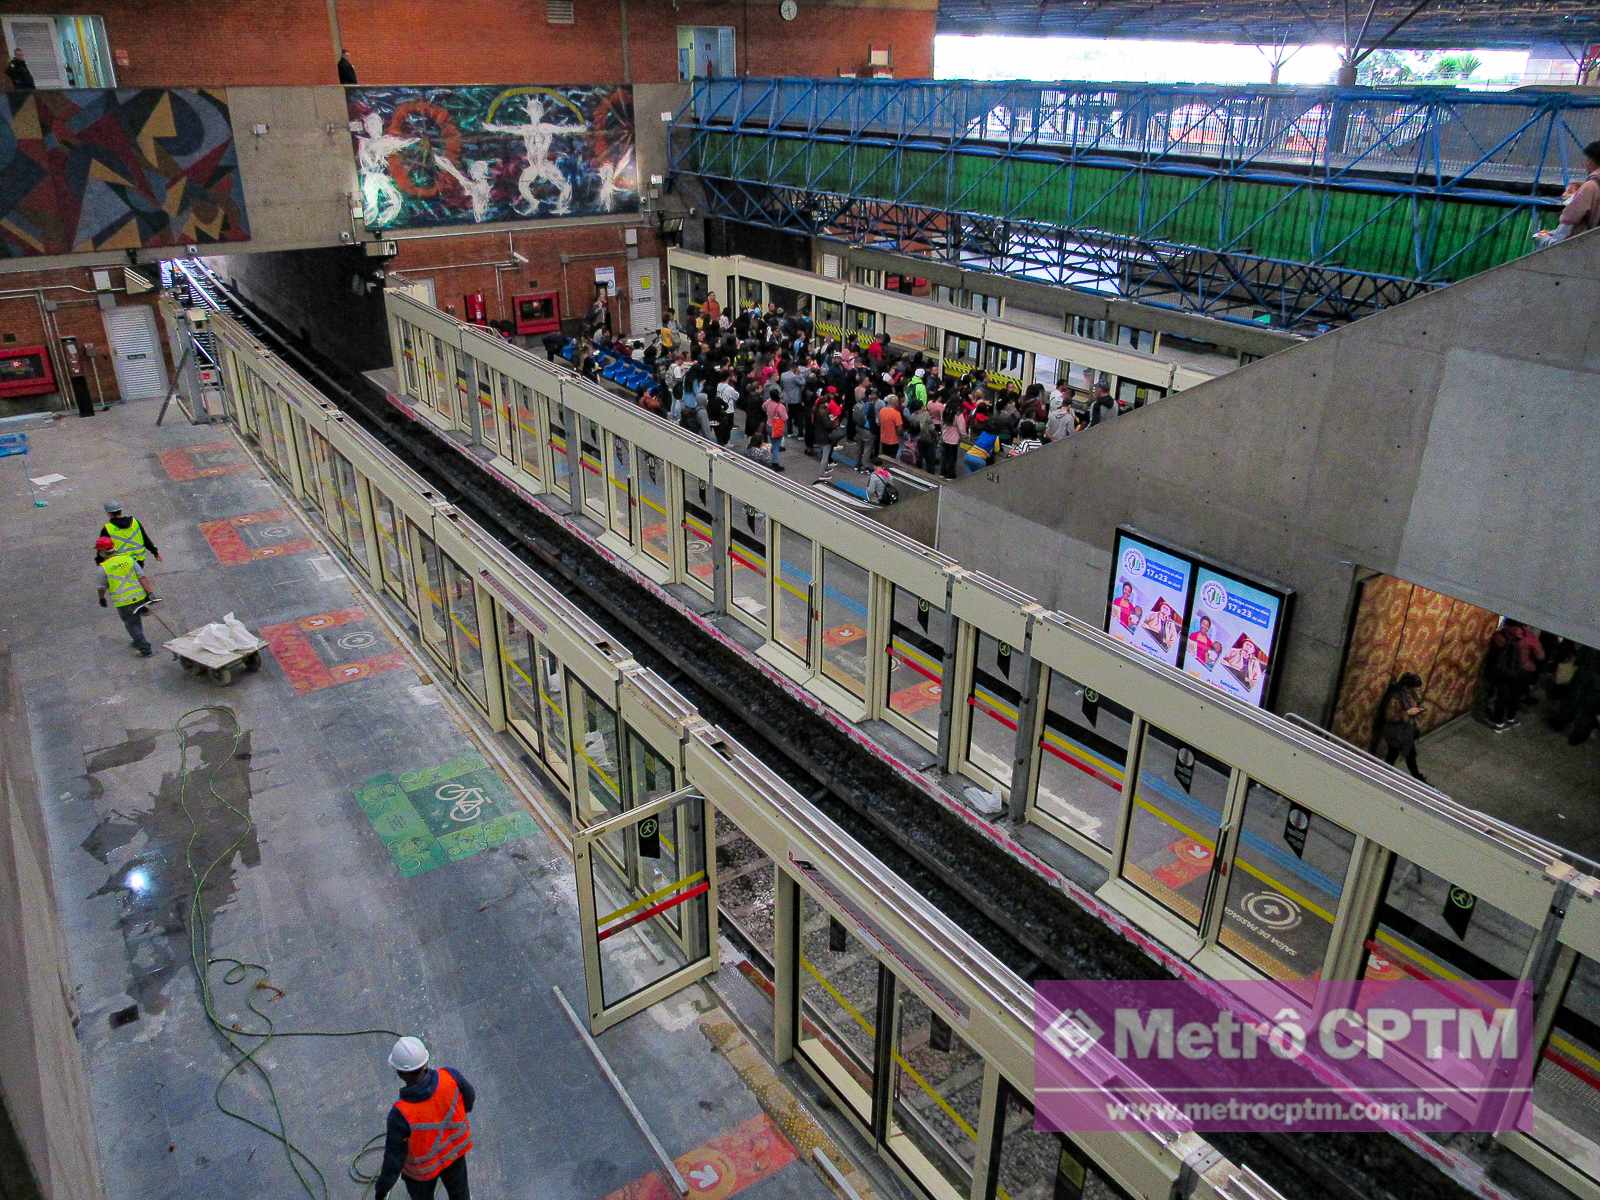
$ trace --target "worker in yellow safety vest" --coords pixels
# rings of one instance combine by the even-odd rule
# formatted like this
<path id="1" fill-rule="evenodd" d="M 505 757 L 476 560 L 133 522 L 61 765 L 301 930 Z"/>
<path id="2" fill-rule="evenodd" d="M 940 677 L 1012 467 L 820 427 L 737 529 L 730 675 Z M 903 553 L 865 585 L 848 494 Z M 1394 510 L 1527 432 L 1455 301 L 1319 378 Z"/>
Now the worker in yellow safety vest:
<path id="1" fill-rule="evenodd" d="M 142 611 L 153 601 L 143 576 L 130 552 L 118 552 L 111 537 L 103 536 L 96 541 L 96 561 L 103 575 L 97 592 L 100 607 L 114 606 L 128 633 L 135 649 L 141 657 L 151 657 L 153 650 L 142 629 Z"/>
<path id="2" fill-rule="evenodd" d="M 100 530 L 99 536 L 111 538 L 116 552 L 125 552 L 131 555 L 141 573 L 145 568 L 148 555 L 153 554 L 157 560 L 161 559 L 160 553 L 148 531 L 136 517 L 124 513 L 120 501 L 108 501 L 103 505 L 108 518 Z"/>
<path id="3" fill-rule="evenodd" d="M 473 1145 L 469 1114 L 475 1103 L 475 1090 L 468 1080 L 454 1068 L 430 1066 L 428 1049 L 419 1038 L 408 1036 L 397 1039 L 388 1060 L 404 1085 L 387 1118 L 384 1160 L 375 1183 L 375 1200 L 385 1200 L 395 1183 L 402 1177 L 410 1200 L 430 1200 L 441 1182 L 449 1200 L 470 1200 L 466 1158 Z"/>

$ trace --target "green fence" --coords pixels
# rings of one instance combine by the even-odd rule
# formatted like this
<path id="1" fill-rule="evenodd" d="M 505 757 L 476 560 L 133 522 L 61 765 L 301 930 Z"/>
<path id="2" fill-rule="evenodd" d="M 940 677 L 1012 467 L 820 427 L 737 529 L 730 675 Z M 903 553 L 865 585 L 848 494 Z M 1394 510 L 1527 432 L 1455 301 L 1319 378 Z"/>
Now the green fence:
<path id="1" fill-rule="evenodd" d="M 1154 169 L 1097 167 L 708 131 L 687 166 L 702 174 L 951 211 L 983 214 L 1059 227 L 1430 282 L 1455 282 L 1528 252 L 1535 218 L 1531 207 L 1429 196 L 1381 194 L 1332 185 L 1291 185 L 1164 173 Z"/>

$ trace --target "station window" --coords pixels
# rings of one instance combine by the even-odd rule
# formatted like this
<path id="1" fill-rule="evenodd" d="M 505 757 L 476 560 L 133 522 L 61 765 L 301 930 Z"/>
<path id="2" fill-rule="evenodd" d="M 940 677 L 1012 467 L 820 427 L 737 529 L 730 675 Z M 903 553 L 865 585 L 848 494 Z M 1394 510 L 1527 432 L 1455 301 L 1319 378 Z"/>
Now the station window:
<path id="1" fill-rule="evenodd" d="M 619 743 L 616 713 L 581 681 L 571 679 L 575 689 L 573 718 L 577 723 L 573 744 L 574 765 L 577 777 L 573 789 L 575 809 L 574 818 L 579 827 L 595 824 L 623 811 L 619 781 Z M 604 840 L 603 844 L 620 866 L 625 856 L 625 840 L 619 832 Z"/>
<path id="2" fill-rule="evenodd" d="M 445 591 L 437 548 L 431 538 L 414 525 L 410 523 L 419 600 L 419 623 L 424 642 L 447 665 L 450 661 L 448 621 L 444 597 Z"/>
<path id="3" fill-rule="evenodd" d="M 1128 881 L 1197 929 L 1200 924 L 1221 816 L 1229 785 L 1229 766 L 1185 744 L 1156 727 L 1145 726 L 1138 768 L 1138 787 L 1133 803 L 1122 873 Z"/>
<path id="4" fill-rule="evenodd" d="M 768 594 L 767 571 L 767 516 L 749 504 L 730 500 L 728 557 L 730 569 L 730 606 L 735 613 L 765 633 L 767 626 Z"/>
<path id="5" fill-rule="evenodd" d="M 1080 338 L 1110 343 L 1112 337 L 1111 323 L 1105 319 L 1098 319 L 1080 315 L 1072 315 L 1070 328 L 1073 335 Z"/>
<path id="6" fill-rule="evenodd" d="M 889 662 L 886 678 L 885 709 L 909 722 L 930 738 L 937 738 L 943 680 L 943 654 L 950 617 L 944 610 L 897 586 L 893 590 L 889 644 L 886 651 Z"/>
<path id="7" fill-rule="evenodd" d="M 1011 387 L 1020 390 L 1026 365 L 1026 352 L 990 342 L 986 346 L 986 364 L 991 383 L 1001 387 Z"/>
<path id="8" fill-rule="evenodd" d="M 393 504 L 384 494 L 373 489 L 375 523 L 380 553 L 380 566 L 384 584 L 396 598 L 407 604 L 407 591 L 406 578 L 403 565 L 404 555 L 400 542 L 400 530 L 399 521 Z"/>
<path id="9" fill-rule="evenodd" d="M 1218 942 L 1275 980 L 1302 981 L 1320 977 L 1354 847 L 1354 835 L 1328 818 L 1304 809 L 1262 784 L 1252 781 L 1247 791 L 1224 901 L 1224 915 Z"/>
<path id="10" fill-rule="evenodd" d="M 288 404 L 280 397 L 269 391 L 269 402 L 272 412 L 272 432 L 278 452 L 277 462 L 284 481 L 294 489 L 294 453 L 295 441 L 290 423 L 292 418 Z"/>
<path id="11" fill-rule="evenodd" d="M 802 891 L 799 942 L 801 1017 L 797 1048 L 800 1054 L 818 1070 L 863 1121 L 870 1121 L 878 1015 L 879 965 L 869 950 Z"/>
<path id="12" fill-rule="evenodd" d="M 672 792 L 677 785 L 672 764 L 660 755 L 630 728 L 628 732 L 629 754 L 629 808 L 636 807 Z M 679 880 L 678 850 L 684 838 L 674 819 L 685 814 L 680 806 L 665 812 L 659 825 L 659 855 L 654 858 L 639 856 L 637 887 L 641 894 L 653 894 Z M 664 912 L 665 923 L 676 933 L 681 933 L 681 906 Z"/>
<path id="13" fill-rule="evenodd" d="M 632 501 L 630 493 L 632 447 L 625 439 L 608 434 L 610 449 L 607 470 L 607 477 L 610 502 L 608 520 L 611 531 L 626 541 L 632 542 Z"/>
<path id="14" fill-rule="evenodd" d="M 298 490 L 303 500 L 320 514 L 322 510 L 321 491 L 309 430 L 303 418 L 290 410 L 285 403 L 282 408 L 288 417 L 292 431 L 290 437 L 295 447 L 300 471 L 300 486 Z"/>
<path id="15" fill-rule="evenodd" d="M 338 488 L 339 503 L 343 511 L 347 538 L 347 545 L 354 559 L 365 569 L 370 569 L 368 556 L 364 521 L 361 510 L 359 477 L 350 462 L 338 450 L 331 451 Z"/>
<path id="16" fill-rule="evenodd" d="M 683 531 L 683 579 L 709 597 L 713 592 L 713 518 L 710 508 L 710 491 L 708 482 L 686 470 L 682 474 L 684 504 Z"/>
<path id="17" fill-rule="evenodd" d="M 743 277 L 738 277 L 737 285 L 738 289 L 738 305 L 743 310 L 763 308 L 763 301 L 762 280 Z"/>
<path id="18" fill-rule="evenodd" d="M 677 26 L 678 80 L 685 82 L 698 79 L 734 78 L 737 74 L 735 26 Z"/>
<path id="19" fill-rule="evenodd" d="M 809 314 L 811 309 L 811 297 L 809 293 L 805 293 L 773 283 L 768 282 L 767 287 L 769 299 L 786 315 Z"/>
<path id="20" fill-rule="evenodd" d="M 773 641 L 809 665 L 811 656 L 813 555 L 814 547 L 810 539 L 785 527 L 776 527 L 776 568 L 773 597 L 775 610 L 771 634 Z"/>
<path id="21" fill-rule="evenodd" d="M 1113 850 L 1122 803 L 1132 715 L 1128 709 L 1052 669 L 1048 677 L 1037 794 L 1037 809 L 1103 847 Z"/>
<path id="22" fill-rule="evenodd" d="M 978 770 L 1007 789 L 1011 783 L 1018 715 L 1021 693 L 1013 676 L 1019 673 L 1012 661 L 1018 657 L 1009 645 L 979 630 L 974 651 L 972 680 L 967 701 L 969 711 L 967 759 Z"/>
<path id="23" fill-rule="evenodd" d="M 452 645 L 458 678 L 469 693 L 481 705 L 487 707 L 486 681 L 474 581 L 449 556 L 440 554 L 444 575 Z"/>
<path id="24" fill-rule="evenodd" d="M 1120 379 L 1117 386 L 1117 400 L 1120 408 L 1124 409 L 1142 407 L 1147 404 L 1165 397 L 1167 393 L 1165 389 L 1127 379 Z"/>
<path id="25" fill-rule="evenodd" d="M 117 84 L 102 17 L 95 15 L 29 15 L 3 17 L 4 41 L 8 56 L 24 52 L 37 88 L 59 88 L 101 89 L 114 88 Z"/>
<path id="26" fill-rule="evenodd" d="M 477 415 L 481 442 L 492 450 L 498 451 L 499 441 L 497 432 L 495 410 L 496 406 L 495 391 L 497 385 L 495 376 L 499 374 L 470 356 L 463 355 L 463 367 L 477 405 Z M 470 429 L 470 423 L 465 427 Z"/>
<path id="27" fill-rule="evenodd" d="M 1155 335 L 1153 331 L 1126 325 L 1117 325 L 1116 330 L 1116 343 L 1137 352 L 1151 354 L 1155 349 Z"/>
<path id="28" fill-rule="evenodd" d="M 571 502 L 570 476 L 571 468 L 568 449 L 565 406 L 557 399 L 542 397 L 547 411 L 549 434 L 548 441 L 552 454 L 551 486 L 555 493 Z"/>
<path id="29" fill-rule="evenodd" d="M 843 341 L 844 335 L 844 307 L 841 302 L 819 297 L 816 304 L 815 323 L 816 332 L 826 338 Z"/>
<path id="30" fill-rule="evenodd" d="M 1551 1127 L 1572 1133 L 1593 1148 L 1600 1142 L 1600 968 L 1592 959 L 1580 958 L 1555 1016 L 1554 1025 L 1534 1076 L 1534 1102 L 1539 1111 L 1554 1120 L 1534 1120 L 1534 1136 Z"/>
<path id="31" fill-rule="evenodd" d="M 697 307 L 705 301 L 709 290 L 709 281 L 705 274 L 673 266 L 670 272 L 675 310 L 680 321 L 687 329 L 691 307 Z"/>
<path id="32" fill-rule="evenodd" d="M 1086 1156 L 1059 1133 L 1036 1129 L 1034 1106 L 1002 1078 L 998 1121 L 999 1145 L 990 1159 L 991 1181 L 983 1193 L 1003 1200 L 1030 1197 L 1122 1194 L 1106 1186 L 1085 1191 L 1092 1172 Z M 1104 1185 L 1103 1179 L 1096 1174 L 1095 1183 Z"/>
<path id="33" fill-rule="evenodd" d="M 638 496 L 641 533 L 640 544 L 647 555 L 664 566 L 671 567 L 672 543 L 670 532 L 670 517 L 667 464 L 662 459 L 641 448 L 639 454 Z"/>
<path id="34" fill-rule="evenodd" d="M 315 481 L 307 480 L 307 489 L 314 492 L 323 510 L 326 526 L 336 541 L 342 544 L 346 541 L 343 512 L 340 506 L 331 460 L 332 451 L 325 438 L 309 431 L 309 427 L 301 426 L 308 431 L 313 465 L 316 473 Z"/>
<path id="35" fill-rule="evenodd" d="M 861 567 L 825 548 L 822 552 L 822 583 L 820 653 L 822 674 L 861 700 L 866 698 L 868 671 L 868 608 L 870 575 Z"/>
<path id="36" fill-rule="evenodd" d="M 600 446 L 602 432 L 597 422 L 585 417 L 579 417 L 581 431 L 580 452 L 580 480 L 582 509 L 604 528 L 607 516 L 604 474 L 604 466 Z"/>
<path id="37" fill-rule="evenodd" d="M 503 694 L 507 725 L 537 754 L 541 754 L 539 690 L 535 677 L 536 644 L 533 634 L 521 624 L 515 614 L 501 605 L 496 605 L 500 622 L 500 643 L 499 652 L 502 666 Z"/>
<path id="38" fill-rule="evenodd" d="M 571 779 L 567 756 L 569 747 L 568 728 L 563 691 L 564 674 L 561 662 L 552 650 L 542 644 L 537 644 L 535 652 L 536 677 L 544 740 L 543 759 L 564 785 Z"/>
<path id="39" fill-rule="evenodd" d="M 907 1171 L 920 1181 L 929 1194 L 941 1200 L 961 1200 L 969 1194 L 976 1147 L 984 1071 L 984 1060 L 914 992 L 897 986 L 898 1030 L 886 1141 L 887 1148 Z"/>
<path id="40" fill-rule="evenodd" d="M 952 333 L 945 333 L 944 360 L 945 374 L 958 378 L 963 377 L 979 365 L 981 348 L 979 340 Z"/>
<path id="41" fill-rule="evenodd" d="M 531 405 L 532 392 L 526 385 L 507 377 L 499 402 L 501 417 L 505 429 L 503 453 L 505 457 L 531 474 L 538 481 L 541 475 L 538 465 L 536 423 Z"/>
<path id="42" fill-rule="evenodd" d="M 1472 894 L 1473 880 L 1451 882 L 1397 855 L 1379 911 L 1373 936 L 1368 942 L 1367 978 L 1477 979 L 1516 978 L 1521 975 L 1536 934 L 1532 927 Z"/>
<path id="43" fill-rule="evenodd" d="M 864 341 L 870 340 L 877 333 L 878 319 L 876 312 L 870 309 L 860 308 L 852 305 L 846 307 L 846 333 Z"/>

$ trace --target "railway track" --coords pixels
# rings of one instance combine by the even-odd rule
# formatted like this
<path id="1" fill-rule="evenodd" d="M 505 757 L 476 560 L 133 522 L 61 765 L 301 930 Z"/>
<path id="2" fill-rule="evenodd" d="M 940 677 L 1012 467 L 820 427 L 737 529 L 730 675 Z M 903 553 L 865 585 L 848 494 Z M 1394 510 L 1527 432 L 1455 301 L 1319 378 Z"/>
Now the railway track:
<path id="1" fill-rule="evenodd" d="M 744 746 L 758 751 L 768 766 L 1023 979 L 1062 978 L 1168 979 L 1155 962 L 998 848 L 973 836 L 961 823 L 813 714 L 798 706 L 743 659 L 707 639 L 683 617 L 662 605 L 571 534 L 393 408 L 376 384 L 307 348 L 266 315 L 242 302 L 204 268 L 191 264 L 191 281 L 204 299 L 238 317 L 380 442 L 563 594 L 626 636 L 632 653 Z M 1210 1137 L 1233 1161 L 1247 1163 L 1285 1196 L 1301 1200 L 1468 1200 L 1473 1196 L 1397 1140 L 1384 1135 L 1236 1134 Z M 722 915 L 746 950 L 770 972 L 772 876 L 770 860 L 719 815 L 716 842 Z"/>

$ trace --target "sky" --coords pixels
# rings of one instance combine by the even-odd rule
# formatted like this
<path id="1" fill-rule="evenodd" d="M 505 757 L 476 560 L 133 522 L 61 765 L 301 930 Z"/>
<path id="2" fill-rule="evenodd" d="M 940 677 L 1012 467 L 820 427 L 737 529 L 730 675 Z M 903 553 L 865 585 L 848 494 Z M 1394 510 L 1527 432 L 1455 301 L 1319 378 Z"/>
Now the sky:
<path id="1" fill-rule="evenodd" d="M 935 76 L 941 78 L 1216 83 L 1267 83 L 1270 75 L 1270 61 L 1257 47 L 1199 42 L 1085 39 L 1057 37 L 963 36 L 939 35 L 935 45 Z M 1339 52 L 1333 45 L 1306 46 L 1285 64 L 1279 78 L 1282 84 L 1324 84 L 1334 80 Z M 1476 74 L 1490 78 L 1520 77 L 1528 57 L 1527 51 L 1474 51 L 1484 63 Z"/>

